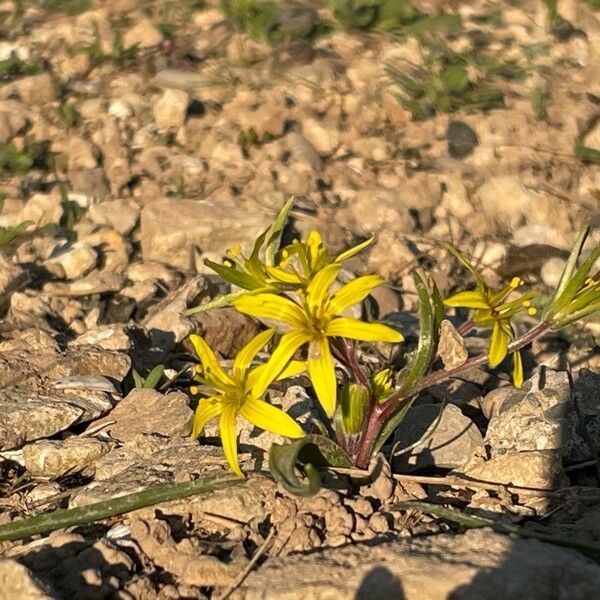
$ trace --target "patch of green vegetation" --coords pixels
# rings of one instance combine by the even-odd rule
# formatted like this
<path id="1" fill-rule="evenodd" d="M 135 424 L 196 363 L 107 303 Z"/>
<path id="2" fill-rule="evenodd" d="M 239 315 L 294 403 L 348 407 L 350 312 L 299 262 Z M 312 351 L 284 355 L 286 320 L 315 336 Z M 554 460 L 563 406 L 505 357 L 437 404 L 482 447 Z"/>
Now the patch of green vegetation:
<path id="1" fill-rule="evenodd" d="M 11 141 L 0 145 L 0 176 L 9 176 L 23 174 L 34 168 L 49 169 L 52 165 L 52 156 L 48 149 L 48 144 L 43 142 L 27 142 L 21 151 Z"/>
<path id="2" fill-rule="evenodd" d="M 281 3 L 270 0 L 221 0 L 220 4 L 223 14 L 239 28 L 245 31 L 252 37 L 257 40 L 273 44 L 300 39 L 309 39 L 325 33 L 329 28 L 319 20 L 317 13 L 313 8 L 296 5 L 283 6 Z"/>
<path id="3" fill-rule="evenodd" d="M 75 105 L 71 102 L 63 102 L 58 108 L 58 112 L 60 117 L 67 125 L 70 128 L 76 127 L 81 121 L 81 116 L 78 111 Z"/>
<path id="4" fill-rule="evenodd" d="M 423 14 L 405 0 L 321 0 L 321 4 L 331 10 L 339 28 L 369 30 L 393 33 L 400 36 L 416 36 L 442 30 L 455 29 L 460 26 L 461 20 L 459 14 L 443 14 L 431 15 Z M 310 39 L 330 32 L 333 26 L 320 20 L 317 12 L 311 8 L 297 5 L 287 5 L 271 0 L 221 0 L 221 10 L 228 19 L 255 39 L 273 44 L 298 39 Z"/>
<path id="5" fill-rule="evenodd" d="M 249 158 L 249 150 L 252 146 L 259 147 L 274 140 L 274 136 L 268 133 L 259 136 L 253 127 L 241 131 L 238 137 L 238 143 L 242 153 L 245 158 Z"/>
<path id="6" fill-rule="evenodd" d="M 413 119 L 418 120 L 432 115 L 437 112 L 453 112 L 460 109 L 472 112 L 497 108 L 504 105 L 504 97 L 502 91 L 495 88 L 471 82 L 465 66 L 454 64 L 445 64 L 438 73 L 425 69 L 421 70 L 413 77 L 408 76 L 397 68 L 388 64 L 386 68 L 387 74 L 402 88 L 403 94 L 399 99 L 405 107 L 412 113 Z"/>
<path id="7" fill-rule="evenodd" d="M 36 74 L 42 70 L 42 66 L 39 62 L 23 60 L 18 57 L 16 53 L 12 52 L 8 59 L 0 61 L 0 80 L 5 79 L 22 76 Z"/>
<path id="8" fill-rule="evenodd" d="M 549 98 L 548 92 L 545 86 L 539 85 L 532 90 L 531 96 L 531 100 L 532 108 L 537 118 L 541 120 L 547 118 L 547 106 Z"/>
<path id="9" fill-rule="evenodd" d="M 132 372 L 135 388 L 139 389 L 143 388 L 148 389 L 156 389 L 160 382 L 165 370 L 165 365 L 161 364 L 155 366 L 144 378 L 135 368 Z"/>
<path id="10" fill-rule="evenodd" d="M 600 10 L 600 0 L 585 0 L 592 10 Z"/>
<path id="11" fill-rule="evenodd" d="M 33 221 L 26 220 L 12 227 L 6 227 L 0 226 L 0 246 L 4 246 L 7 245 L 24 232 L 29 226 L 33 224 Z M 3 210 L 5 201 L 5 196 L 0 193 L 0 214 Z"/>
<path id="12" fill-rule="evenodd" d="M 91 9 L 92 7 L 92 0 L 31 0 L 31 4 L 35 5 L 50 12 L 62 12 L 71 15 L 76 15 Z"/>

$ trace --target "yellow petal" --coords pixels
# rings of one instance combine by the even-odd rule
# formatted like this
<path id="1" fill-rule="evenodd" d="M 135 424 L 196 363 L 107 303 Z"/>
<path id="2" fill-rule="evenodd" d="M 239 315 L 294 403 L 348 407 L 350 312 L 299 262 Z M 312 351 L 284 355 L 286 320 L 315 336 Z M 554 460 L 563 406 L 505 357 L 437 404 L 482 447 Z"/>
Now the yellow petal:
<path id="1" fill-rule="evenodd" d="M 244 295 L 232 301 L 233 306 L 241 312 L 258 318 L 267 319 L 271 319 L 289 324 L 297 328 L 303 327 L 306 320 L 305 312 L 295 303 L 291 299 L 279 296 L 269 293 L 261 293 L 256 295 Z"/>
<path id="2" fill-rule="evenodd" d="M 306 332 L 294 330 L 283 335 L 277 347 L 273 352 L 268 362 L 264 365 L 258 368 L 260 370 L 255 382 L 254 371 L 250 373 L 249 379 L 246 387 L 252 390 L 252 395 L 260 399 L 270 384 L 284 371 L 293 355 L 300 346 L 308 341 L 310 337 Z"/>
<path id="3" fill-rule="evenodd" d="M 249 422 L 265 430 L 290 438 L 299 438 L 305 435 L 301 427 L 287 414 L 282 410 L 273 406 L 262 400 L 251 397 L 249 397 L 242 406 L 239 414 Z"/>
<path id="4" fill-rule="evenodd" d="M 315 230 L 311 230 L 305 243 L 308 250 L 309 269 L 312 271 L 322 266 L 319 263 L 327 261 L 327 251 L 324 246 L 323 240 L 321 234 Z"/>
<path id="5" fill-rule="evenodd" d="M 452 307 L 462 307 L 476 309 L 487 309 L 491 308 L 487 299 L 480 289 L 474 289 L 476 290 L 459 292 L 444 300 L 444 305 Z"/>
<path id="6" fill-rule="evenodd" d="M 326 266 L 315 275 L 307 287 L 307 301 L 309 308 L 313 311 L 323 306 L 324 302 L 328 295 L 329 289 L 337 277 L 342 265 L 333 263 Z"/>
<path id="7" fill-rule="evenodd" d="M 275 379 L 278 381 L 293 377 L 305 371 L 307 367 L 305 361 L 291 360 L 285 368 L 279 374 Z M 263 364 L 253 369 L 248 375 L 246 381 L 246 385 L 247 389 L 253 389 L 267 365 Z"/>
<path id="8" fill-rule="evenodd" d="M 375 342 L 377 341 L 393 343 L 398 343 L 403 341 L 403 335 L 399 332 L 385 325 L 377 323 L 368 323 L 350 318 L 340 317 L 332 320 L 327 326 L 326 331 L 326 336 L 335 336 L 358 340 Z"/>
<path id="9" fill-rule="evenodd" d="M 234 375 L 238 381 L 242 381 L 248 370 L 252 361 L 256 355 L 267 343 L 272 337 L 276 331 L 275 329 L 268 329 L 255 337 L 242 348 L 235 357 L 233 365 L 233 371 Z"/>
<path id="10" fill-rule="evenodd" d="M 311 342 L 309 350 L 309 354 L 307 363 L 308 373 L 318 399 L 328 417 L 332 418 L 336 405 L 336 380 L 333 360 L 327 339 L 324 335 L 320 340 Z"/>
<path id="11" fill-rule="evenodd" d="M 377 275 L 369 275 L 356 278 L 343 286 L 331 296 L 328 306 L 328 310 L 333 314 L 338 314 L 347 308 L 360 302 L 369 295 L 373 289 L 383 283 L 384 279 Z"/>
<path id="12" fill-rule="evenodd" d="M 298 274 L 288 271 L 282 268 L 276 267 L 267 267 L 266 269 L 269 276 L 275 281 L 280 282 L 298 285 L 303 283 L 301 279 Z"/>
<path id="13" fill-rule="evenodd" d="M 222 369 L 214 353 L 206 343 L 202 337 L 196 334 L 191 334 L 189 338 L 203 367 L 202 376 L 208 383 L 218 389 L 223 389 L 224 386 L 228 386 L 235 385 L 233 381 Z"/>
<path id="14" fill-rule="evenodd" d="M 194 415 L 191 437 L 194 439 L 198 438 L 201 434 L 208 421 L 220 414 L 222 410 L 222 403 L 220 399 L 215 397 L 208 397 L 200 400 Z"/>
<path id="15" fill-rule="evenodd" d="M 519 389 L 522 387 L 524 378 L 523 371 L 522 357 L 519 351 L 515 351 L 513 355 L 513 383 L 516 388 Z"/>
<path id="16" fill-rule="evenodd" d="M 372 237 L 354 246 L 343 252 L 336 257 L 335 262 L 340 263 L 352 257 L 360 252 L 365 249 L 373 243 L 374 237 Z"/>
<path id="17" fill-rule="evenodd" d="M 227 405 L 222 411 L 219 424 L 221 440 L 225 456 L 232 471 L 238 476 L 242 478 L 244 477 L 239 465 L 237 451 L 236 416 L 235 408 Z"/>
<path id="18" fill-rule="evenodd" d="M 508 346 L 510 339 L 509 335 L 502 326 L 500 322 L 496 321 L 493 328 L 491 338 L 488 355 L 488 362 L 490 367 L 496 367 L 503 361 L 507 354 L 508 350 Z"/>

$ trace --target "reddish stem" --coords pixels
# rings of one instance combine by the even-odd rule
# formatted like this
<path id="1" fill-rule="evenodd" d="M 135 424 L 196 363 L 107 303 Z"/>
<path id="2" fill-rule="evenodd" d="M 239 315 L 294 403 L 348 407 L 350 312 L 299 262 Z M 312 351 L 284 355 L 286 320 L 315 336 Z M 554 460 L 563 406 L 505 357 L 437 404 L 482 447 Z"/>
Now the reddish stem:
<path id="1" fill-rule="evenodd" d="M 355 459 L 356 465 L 360 468 L 367 468 L 378 436 L 387 419 L 394 413 L 400 403 L 407 395 L 402 396 L 399 392 L 394 392 L 383 405 L 376 405 L 371 412 L 363 430 Z M 488 354 L 481 354 L 468 359 L 464 364 L 449 371 L 441 370 L 435 371 L 423 377 L 414 388 L 410 390 L 409 395 L 413 396 L 425 389 L 450 378 L 461 372 L 488 363 Z M 512 353 L 521 349 L 543 334 L 551 327 L 551 323 L 543 321 L 517 339 L 508 346 L 508 353 Z"/>

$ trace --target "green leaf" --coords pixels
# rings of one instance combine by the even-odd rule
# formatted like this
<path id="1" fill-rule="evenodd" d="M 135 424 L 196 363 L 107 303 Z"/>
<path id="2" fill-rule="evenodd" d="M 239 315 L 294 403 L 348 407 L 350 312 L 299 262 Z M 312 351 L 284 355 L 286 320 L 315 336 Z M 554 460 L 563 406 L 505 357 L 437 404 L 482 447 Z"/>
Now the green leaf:
<path id="1" fill-rule="evenodd" d="M 5 228 L 0 226 L 0 246 L 7 245 L 27 229 L 30 225 L 34 225 L 33 221 L 28 220 L 24 221 L 13 227 Z"/>
<path id="2" fill-rule="evenodd" d="M 469 270 L 475 277 L 478 283 L 479 287 L 486 290 L 488 289 L 485 281 L 479 272 L 459 250 L 450 243 L 445 243 L 444 246 L 447 250 L 457 258 L 461 264 Z"/>
<path id="3" fill-rule="evenodd" d="M 144 381 L 143 386 L 145 388 L 151 389 L 155 389 L 159 382 L 163 374 L 165 369 L 164 365 L 161 364 L 154 367 L 147 376 Z"/>
<path id="4" fill-rule="evenodd" d="M 13 541 L 37 535 L 44 535 L 56 530 L 71 527 L 85 525 L 104 519 L 134 511 L 148 506 L 210 492 L 235 485 L 244 485 L 243 481 L 232 475 L 207 475 L 195 480 L 178 483 L 169 483 L 150 487 L 140 491 L 120 496 L 103 501 L 74 508 L 58 510 L 24 519 L 16 520 L 0 525 L 0 541 Z"/>
<path id="5" fill-rule="evenodd" d="M 393 505 L 390 510 L 415 510 L 436 516 L 442 519 L 456 523 L 468 528 L 478 528 L 489 527 L 498 533 L 527 537 L 565 547 L 596 552 L 600 552 L 600 542 L 574 539 L 536 531 L 530 528 L 524 528 L 504 522 L 468 514 L 439 505 L 416 501 L 407 501 Z M 468 482 L 464 482 L 467 487 Z"/>
<path id="6" fill-rule="evenodd" d="M 218 296 L 212 300 L 182 312 L 184 316 L 189 316 L 206 311 L 230 306 L 233 300 L 244 294 L 249 293 L 244 289 L 231 293 Z"/>
<path id="7" fill-rule="evenodd" d="M 377 441 L 374 445 L 372 456 L 376 455 L 383 446 L 388 438 L 395 430 L 404 418 L 415 400 L 415 397 L 410 397 L 401 400 L 399 406 L 393 414 L 384 424 L 377 437 Z"/>
<path id="8" fill-rule="evenodd" d="M 555 313 L 568 308 L 568 305 L 584 283 L 592 267 L 600 256 L 600 245 L 597 245 L 584 261 L 569 281 L 560 297 L 551 304 L 550 315 Z"/>
<path id="9" fill-rule="evenodd" d="M 144 379 L 136 369 L 132 369 L 132 374 L 135 388 L 139 389 L 144 387 Z"/>
<path id="10" fill-rule="evenodd" d="M 206 259 L 205 258 L 204 264 L 213 270 L 225 280 L 232 284 L 237 286 L 245 290 L 252 290 L 257 289 L 264 285 L 254 277 L 235 268 Z"/>
<path id="11" fill-rule="evenodd" d="M 346 468 L 352 467 L 353 463 L 340 446 L 326 436 L 312 434 L 285 445 L 273 444 L 269 451 L 269 469 L 275 480 L 291 493 L 298 496 L 311 496 L 317 493 L 321 486 L 321 478 L 317 469 L 331 466 Z M 304 475 L 303 479 L 298 478 L 297 471 L 299 471 Z"/>
<path id="12" fill-rule="evenodd" d="M 431 359 L 435 353 L 436 347 L 436 335 L 434 314 L 432 308 L 432 302 L 426 286 L 420 275 L 415 271 L 413 275 L 419 302 L 419 321 L 420 327 L 419 340 L 416 352 L 412 360 L 403 373 L 400 386 L 400 391 L 402 395 L 408 395 L 416 382 L 422 377 L 429 367 Z"/>
<path id="13" fill-rule="evenodd" d="M 581 253 L 582 248 L 589 233 L 589 226 L 584 226 L 580 231 L 573 246 L 560 278 L 559 283 L 550 303 L 550 305 L 557 301 L 564 292 L 577 266 L 578 259 Z"/>
<path id="14" fill-rule="evenodd" d="M 443 88 L 448 93 L 455 96 L 459 96 L 465 93 L 470 87 L 470 83 L 467 71 L 464 67 L 458 66 L 449 66 L 441 73 L 440 78 Z"/>
<path id="15" fill-rule="evenodd" d="M 280 245 L 282 233 L 296 198 L 290 197 L 279 212 L 275 220 L 268 231 L 267 244 L 265 250 L 265 264 L 268 266 L 275 266 L 275 255 Z"/>

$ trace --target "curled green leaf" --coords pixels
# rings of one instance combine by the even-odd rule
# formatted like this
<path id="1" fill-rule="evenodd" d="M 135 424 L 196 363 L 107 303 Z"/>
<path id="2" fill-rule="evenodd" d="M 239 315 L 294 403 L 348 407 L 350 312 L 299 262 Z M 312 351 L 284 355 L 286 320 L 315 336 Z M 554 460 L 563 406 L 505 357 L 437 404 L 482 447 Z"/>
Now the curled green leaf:
<path id="1" fill-rule="evenodd" d="M 281 445 L 273 444 L 269 452 L 269 469 L 274 479 L 292 494 L 299 496 L 311 496 L 317 493 L 321 486 L 321 479 L 318 469 L 332 466 L 346 468 L 352 467 L 353 463 L 340 446 L 330 439 L 322 435 L 308 435 L 289 444 Z M 301 477 L 297 476 L 300 471 Z"/>

